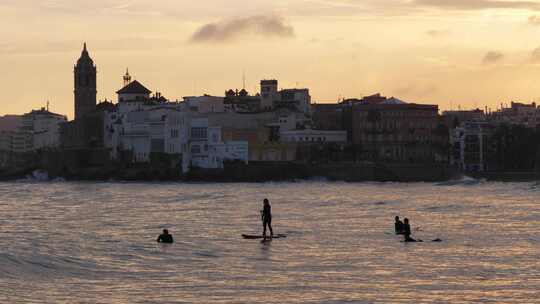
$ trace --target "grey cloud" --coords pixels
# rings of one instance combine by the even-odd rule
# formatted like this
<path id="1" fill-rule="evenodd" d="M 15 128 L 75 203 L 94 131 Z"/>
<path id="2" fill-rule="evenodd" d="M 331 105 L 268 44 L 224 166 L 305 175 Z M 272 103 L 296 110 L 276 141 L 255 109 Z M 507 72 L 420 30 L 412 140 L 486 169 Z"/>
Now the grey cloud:
<path id="1" fill-rule="evenodd" d="M 214 42 L 223 43 L 235 40 L 246 34 L 264 35 L 274 37 L 285 38 L 294 37 L 294 28 L 286 23 L 283 18 L 276 16 L 251 16 L 253 17 L 240 18 L 206 24 L 197 30 L 191 37 L 191 42 L 197 43 L 206 42 Z"/>
<path id="2" fill-rule="evenodd" d="M 492 64 L 496 63 L 500 61 L 504 58 L 504 54 L 500 53 L 502 52 L 495 51 L 491 51 L 486 53 L 482 61 L 482 63 L 487 64 Z"/>
<path id="3" fill-rule="evenodd" d="M 531 52 L 531 58 L 530 56 L 531 62 L 536 63 L 540 63 L 540 47 L 539 47 L 535 49 Z"/>
<path id="4" fill-rule="evenodd" d="M 540 2 L 536 1 L 527 1 L 493 0 L 414 0 L 412 3 L 423 6 L 439 8 L 445 9 L 466 10 L 500 9 L 517 9 L 540 10 Z"/>

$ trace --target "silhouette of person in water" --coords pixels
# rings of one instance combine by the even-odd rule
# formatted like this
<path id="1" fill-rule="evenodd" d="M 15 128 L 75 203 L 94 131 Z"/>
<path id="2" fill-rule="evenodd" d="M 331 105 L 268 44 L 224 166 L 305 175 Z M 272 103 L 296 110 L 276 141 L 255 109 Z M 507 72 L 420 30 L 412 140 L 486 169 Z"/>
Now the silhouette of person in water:
<path id="1" fill-rule="evenodd" d="M 404 234 L 404 224 L 399 218 L 399 216 L 396 216 L 395 219 L 395 232 L 397 235 L 402 234 Z"/>
<path id="2" fill-rule="evenodd" d="M 162 234 L 158 236 L 157 241 L 159 243 L 173 243 L 174 241 L 172 235 L 170 234 L 169 233 L 167 229 L 163 229 L 163 233 Z"/>
<path id="3" fill-rule="evenodd" d="M 404 220 L 403 229 L 404 241 L 407 242 L 416 242 L 416 240 L 412 238 L 411 237 L 411 229 L 408 218 L 405 218 Z"/>
<path id="4" fill-rule="evenodd" d="M 268 226 L 271 236 L 272 238 L 273 236 L 273 232 L 271 224 L 272 221 L 271 206 L 268 199 L 265 198 L 263 202 L 263 210 L 261 211 L 263 226 L 263 236 L 265 241 L 266 239 L 266 227 Z"/>

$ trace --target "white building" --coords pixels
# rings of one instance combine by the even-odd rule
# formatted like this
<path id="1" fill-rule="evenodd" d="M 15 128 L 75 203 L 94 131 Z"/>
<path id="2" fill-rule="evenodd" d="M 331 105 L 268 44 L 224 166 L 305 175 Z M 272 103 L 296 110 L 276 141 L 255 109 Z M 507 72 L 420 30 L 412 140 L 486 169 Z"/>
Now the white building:
<path id="1" fill-rule="evenodd" d="M 123 88 L 116 92 L 118 95 L 118 101 L 119 103 L 123 102 L 144 101 L 149 99 L 151 91 L 145 87 L 139 82 L 136 80 L 128 83 Z"/>
<path id="2" fill-rule="evenodd" d="M 274 79 L 272 80 L 261 80 L 260 84 L 261 110 L 268 110 L 280 108 L 285 108 L 295 110 L 305 114 L 311 117 L 311 97 L 309 93 L 309 89 L 305 88 L 300 89 L 296 88 L 292 89 L 283 89 L 278 91 L 278 81 Z"/>
<path id="3" fill-rule="evenodd" d="M 180 103 L 172 103 L 168 102 L 160 96 L 150 97 L 150 91 L 137 81 L 127 82 L 127 86 L 118 91 L 118 103 L 116 111 L 108 113 L 105 122 L 105 146 L 111 148 L 112 158 L 117 159 L 122 151 L 129 151 L 133 158 L 133 162 L 143 163 L 150 162 L 152 153 L 161 153 L 179 156 L 183 172 L 187 172 L 190 167 L 207 168 L 223 168 L 224 162 L 231 160 L 248 162 L 248 143 L 241 141 L 222 142 L 221 127 L 210 127 L 208 120 L 209 115 L 225 115 L 224 98 L 206 95 L 197 97 L 184 97 L 184 101 Z M 227 116 L 227 120 L 235 119 Z"/>
<path id="4" fill-rule="evenodd" d="M 249 158 L 248 141 L 222 141 L 221 131 L 221 127 L 208 127 L 208 118 L 196 118 L 192 120 L 191 133 L 191 143 L 190 147 L 191 157 L 191 166 L 201 168 L 212 169 L 223 168 L 226 161 L 240 161 L 247 164 Z"/>
<path id="5" fill-rule="evenodd" d="M 111 112 L 109 121 L 112 125 L 115 136 L 111 136 L 106 142 L 110 142 L 114 159 L 119 151 L 132 151 L 135 162 L 149 162 L 151 153 L 182 154 L 181 139 L 187 141 L 186 134 L 189 121 L 184 117 L 189 114 L 180 112 L 176 109 L 164 106 L 165 107 L 155 107 L 144 110 L 125 113 L 119 116 Z"/>
<path id="6" fill-rule="evenodd" d="M 23 128 L 26 130 L 31 130 L 32 134 L 32 146 L 33 150 L 37 150 L 42 149 L 58 147 L 60 144 L 60 124 L 67 121 L 67 117 L 62 115 L 57 114 L 50 112 L 44 108 L 39 109 L 41 110 L 35 110 L 23 115 Z"/>
<path id="7" fill-rule="evenodd" d="M 34 110 L 21 116 L 15 115 L 11 115 L 0 117 L 0 150 L 20 153 L 29 152 L 37 150 L 58 147 L 60 143 L 60 124 L 68 120 L 65 116 L 50 112 L 43 107 L 39 110 Z"/>
<path id="8" fill-rule="evenodd" d="M 165 105 L 174 106 L 178 106 L 178 103 L 170 102 L 159 93 L 158 92 L 151 96 L 150 97 L 151 91 L 145 87 L 135 79 L 118 91 L 117 90 L 118 98 L 117 111 L 121 114 L 136 111 L 143 111 L 149 108 L 161 107 Z"/>
<path id="9" fill-rule="evenodd" d="M 523 125 L 531 128 L 535 128 L 536 126 L 540 125 L 540 108 L 534 102 L 530 104 L 520 103 L 516 102 L 512 102 L 510 108 L 503 108 L 496 112 L 492 113 L 493 120 L 498 122 Z"/>
<path id="10" fill-rule="evenodd" d="M 13 138 L 16 132 L 21 128 L 22 124 L 22 115 L 6 115 L 4 116 L 0 116 L 0 151 L 13 152 L 14 149 L 13 144 Z"/>
<path id="11" fill-rule="evenodd" d="M 189 143 L 190 139 L 191 119 L 190 113 L 175 110 L 168 112 L 165 122 L 164 131 L 165 135 L 164 140 L 166 154 L 179 155 L 182 160 L 182 172 L 188 172 L 191 158 Z"/>
<path id="12" fill-rule="evenodd" d="M 470 172 L 483 171 L 487 170 L 487 156 L 489 149 L 489 138 L 492 133 L 493 126 L 486 122 L 465 122 L 453 130 L 450 140 L 453 148 L 451 163 L 452 164 L 462 170 Z"/>
<path id="13" fill-rule="evenodd" d="M 191 166 L 195 167 L 204 168 L 209 168 L 208 151 L 208 118 L 195 118 L 191 120 L 190 141 L 190 148 Z"/>
<path id="14" fill-rule="evenodd" d="M 309 93 L 309 89 L 285 89 L 278 92 L 281 99 L 274 101 L 274 108 L 284 107 L 287 108 L 293 108 L 307 115 L 311 115 L 311 97 Z"/>
<path id="15" fill-rule="evenodd" d="M 269 110 L 273 109 L 275 100 L 279 100 L 278 87 L 278 81 L 274 79 L 270 80 L 261 80 L 260 84 L 261 90 L 260 94 L 261 98 L 261 110 Z"/>
<path id="16" fill-rule="evenodd" d="M 182 98 L 185 105 L 184 109 L 187 110 L 204 114 L 205 113 L 220 113 L 225 112 L 224 97 L 220 97 L 207 95 L 201 96 L 189 96 Z"/>
<path id="17" fill-rule="evenodd" d="M 312 121 L 303 113 L 285 110 L 281 110 L 277 112 L 277 122 L 272 123 L 267 126 L 279 127 L 279 131 L 288 131 L 307 128 L 311 125 Z"/>
<path id="18" fill-rule="evenodd" d="M 33 136 L 31 132 L 27 131 L 17 131 L 13 132 L 10 132 L 8 136 L 9 136 L 9 140 L 10 152 L 20 153 L 24 153 L 33 151 Z"/>

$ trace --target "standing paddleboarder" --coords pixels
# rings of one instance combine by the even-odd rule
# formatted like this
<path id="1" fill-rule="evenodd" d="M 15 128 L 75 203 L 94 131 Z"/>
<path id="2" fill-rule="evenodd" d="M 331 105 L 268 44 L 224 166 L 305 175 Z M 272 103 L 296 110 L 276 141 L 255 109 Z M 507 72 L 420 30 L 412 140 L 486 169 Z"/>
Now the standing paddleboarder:
<path id="1" fill-rule="evenodd" d="M 270 231 L 271 237 L 273 237 L 273 232 L 271 224 L 272 221 L 271 206 L 268 199 L 265 198 L 263 201 L 263 210 L 261 210 L 261 214 L 263 225 L 263 241 L 266 240 L 266 228 L 268 225 L 268 227 Z"/>

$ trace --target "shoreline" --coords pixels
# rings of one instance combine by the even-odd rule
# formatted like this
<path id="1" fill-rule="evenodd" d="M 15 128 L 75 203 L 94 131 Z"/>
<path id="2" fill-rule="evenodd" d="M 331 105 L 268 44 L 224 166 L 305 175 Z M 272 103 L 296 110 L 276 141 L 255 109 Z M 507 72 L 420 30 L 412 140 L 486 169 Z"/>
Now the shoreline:
<path id="1" fill-rule="evenodd" d="M 96 167 L 63 169 L 38 167 L 29 167 L 18 170 L 0 170 L 0 181 L 12 181 L 28 178 L 50 180 L 59 179 L 68 181 L 163 182 L 175 182 L 242 183 L 288 182 L 307 181 L 350 182 L 399 182 L 403 183 L 426 182 L 446 182 L 463 180 L 467 177 L 479 180 L 509 182 L 527 182 L 540 181 L 540 172 L 461 172 L 445 165 L 439 164 L 401 164 L 347 163 L 315 164 L 259 162 L 247 164 L 231 163 L 223 169 L 193 169 L 189 173 L 182 175 L 176 168 L 157 168 L 145 165 L 126 168 L 115 166 L 104 166 Z"/>

